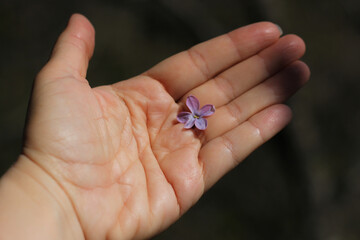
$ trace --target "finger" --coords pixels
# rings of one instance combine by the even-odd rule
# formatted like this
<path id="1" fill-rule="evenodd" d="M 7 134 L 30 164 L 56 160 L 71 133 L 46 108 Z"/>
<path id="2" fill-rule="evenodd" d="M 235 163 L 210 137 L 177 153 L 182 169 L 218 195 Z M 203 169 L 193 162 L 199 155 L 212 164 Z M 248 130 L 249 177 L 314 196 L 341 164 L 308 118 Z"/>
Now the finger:
<path id="1" fill-rule="evenodd" d="M 302 57 L 305 51 L 305 45 L 302 39 L 294 35 L 288 35 L 283 37 L 274 44 L 263 50 L 257 54 L 244 61 L 239 63 L 198 87 L 187 93 L 181 101 L 185 101 L 187 95 L 194 95 L 203 103 L 210 103 L 218 107 L 228 103 L 240 95 L 273 75 L 294 61 Z"/>
<path id="2" fill-rule="evenodd" d="M 93 53 L 95 41 L 95 30 L 89 21 L 83 16 L 79 14 L 72 15 L 66 28 L 57 41 L 54 47 L 53 52 L 49 61 L 40 74 L 40 76 L 44 74 L 48 79 L 48 72 L 52 78 L 59 78 L 71 75 L 84 78 L 86 75 L 88 63 Z"/>
<path id="3" fill-rule="evenodd" d="M 274 105 L 258 113 L 242 124 L 225 134 L 214 139 L 205 145 L 204 145 L 199 154 L 199 158 L 203 165 L 203 174 L 205 185 L 205 189 L 208 189 L 226 173 L 236 166 L 252 152 L 261 145 L 272 137 L 288 124 L 291 118 L 291 111 L 286 105 Z"/>
<path id="4" fill-rule="evenodd" d="M 272 105 L 283 102 L 292 95 L 306 83 L 309 78 L 310 71 L 306 64 L 300 61 L 296 61 L 277 74 L 248 91 L 228 104 L 217 109 L 217 111 L 213 117 L 208 118 L 208 124 L 209 126 L 205 133 L 205 141 L 209 141 L 229 131 L 245 121 L 253 115 L 262 110 Z"/>
<path id="5" fill-rule="evenodd" d="M 199 44 L 187 50 L 165 60 L 154 67 L 144 74 L 161 82 L 173 98 L 177 100 L 186 93 L 221 72 L 235 64 L 255 54 L 275 42 L 281 34 L 280 29 L 274 24 L 267 22 L 261 22 L 240 28 L 229 33 Z"/>

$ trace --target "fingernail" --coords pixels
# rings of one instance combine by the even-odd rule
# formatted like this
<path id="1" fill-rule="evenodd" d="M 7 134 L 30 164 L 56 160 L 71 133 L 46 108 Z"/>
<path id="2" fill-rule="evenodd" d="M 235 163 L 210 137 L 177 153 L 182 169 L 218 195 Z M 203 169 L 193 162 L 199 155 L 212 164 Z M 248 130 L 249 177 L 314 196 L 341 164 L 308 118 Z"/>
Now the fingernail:
<path id="1" fill-rule="evenodd" d="M 277 24 L 274 24 L 278 27 L 280 34 L 280 36 L 283 35 L 283 31 L 281 27 Z"/>

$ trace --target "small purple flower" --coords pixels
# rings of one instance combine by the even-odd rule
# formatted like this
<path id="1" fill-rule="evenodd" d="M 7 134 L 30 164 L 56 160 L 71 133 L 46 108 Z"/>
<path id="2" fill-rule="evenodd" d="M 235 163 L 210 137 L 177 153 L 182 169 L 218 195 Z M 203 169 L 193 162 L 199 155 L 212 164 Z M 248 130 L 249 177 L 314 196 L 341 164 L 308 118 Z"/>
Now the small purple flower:
<path id="1" fill-rule="evenodd" d="M 215 112 L 215 108 L 214 105 L 209 104 L 205 105 L 200 109 L 199 110 L 200 105 L 198 100 L 196 97 L 192 96 L 188 96 L 186 102 L 187 107 L 188 107 L 191 112 L 181 112 L 177 115 L 177 119 L 180 123 L 184 123 L 184 127 L 185 129 L 189 129 L 193 127 L 194 125 L 200 130 L 205 130 L 207 127 L 207 121 L 204 117 L 210 116 L 211 115 Z"/>

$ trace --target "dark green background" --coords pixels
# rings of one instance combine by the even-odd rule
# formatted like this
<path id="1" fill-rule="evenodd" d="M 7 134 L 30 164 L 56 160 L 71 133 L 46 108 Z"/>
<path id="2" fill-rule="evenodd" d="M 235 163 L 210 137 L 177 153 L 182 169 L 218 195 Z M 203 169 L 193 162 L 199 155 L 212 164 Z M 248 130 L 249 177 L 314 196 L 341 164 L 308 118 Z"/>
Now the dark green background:
<path id="1" fill-rule="evenodd" d="M 294 120 L 283 132 L 258 150 L 217 184 L 178 222 L 154 239 L 281 239 L 351 240 L 360 239 L 360 128 L 360 93 L 360 0 L 223 0 L 219 1 L 181 0 L 144 0 L 122 1 L 69 0 L 57 1 L 36 0 L 30 1 L 0 0 L 0 148 L 1 154 L 0 169 L 1 175 L 15 161 L 21 150 L 22 132 L 33 79 L 47 60 L 55 40 L 66 25 L 68 19 L 73 12 L 83 13 L 91 20 L 96 29 L 96 48 L 88 73 L 88 80 L 92 86 L 120 81 L 142 72 L 166 57 L 186 49 L 195 44 L 244 25 L 263 20 L 273 21 L 282 27 L 285 33 L 299 34 L 307 44 L 307 52 L 304 58 L 312 70 L 311 82 L 288 102 L 294 110 Z"/>

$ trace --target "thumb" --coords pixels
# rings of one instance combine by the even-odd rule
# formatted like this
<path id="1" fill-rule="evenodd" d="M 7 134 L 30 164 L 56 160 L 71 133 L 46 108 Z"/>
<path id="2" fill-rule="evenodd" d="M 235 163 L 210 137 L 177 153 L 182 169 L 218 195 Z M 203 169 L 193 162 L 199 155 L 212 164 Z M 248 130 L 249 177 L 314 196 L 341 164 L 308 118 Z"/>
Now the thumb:
<path id="1" fill-rule="evenodd" d="M 91 23 L 83 16 L 79 14 L 72 15 L 66 28 L 59 37 L 55 45 L 51 56 L 48 62 L 38 74 L 34 82 L 33 89 L 27 115 L 27 130 L 36 129 L 32 123 L 42 122 L 46 119 L 55 119 L 60 118 L 64 115 L 71 115 L 72 112 L 79 112 L 70 107 L 81 107 L 81 105 L 76 105 L 74 102 L 78 103 L 86 99 L 87 92 L 92 88 L 87 84 L 78 84 L 87 82 L 85 78 L 89 61 L 93 53 L 95 41 L 95 31 Z"/>
<path id="2" fill-rule="evenodd" d="M 55 45 L 50 59 L 40 73 L 37 80 L 40 81 L 47 79 L 57 79 L 71 76 L 75 78 L 85 78 L 89 61 L 93 53 L 95 42 L 95 31 L 92 25 L 87 18 L 79 14 L 73 14 L 71 17 L 66 28 L 57 41 Z"/>

